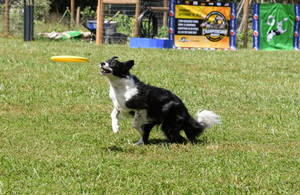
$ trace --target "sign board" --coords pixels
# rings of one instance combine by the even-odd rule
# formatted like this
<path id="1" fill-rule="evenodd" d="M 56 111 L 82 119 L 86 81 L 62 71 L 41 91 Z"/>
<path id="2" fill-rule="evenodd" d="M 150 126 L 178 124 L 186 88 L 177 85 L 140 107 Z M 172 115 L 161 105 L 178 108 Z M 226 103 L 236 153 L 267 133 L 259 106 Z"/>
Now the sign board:
<path id="1" fill-rule="evenodd" d="M 210 2 L 197 1 L 171 0 L 170 3 L 170 37 L 174 42 L 175 47 L 184 48 L 207 48 L 236 49 L 236 8 L 235 4 L 219 2 L 214 3 Z"/>
<path id="2" fill-rule="evenodd" d="M 253 23 L 253 48 L 257 50 L 275 50 L 279 49 L 284 50 L 299 50 L 299 35 L 300 13 L 300 5 L 276 4 L 254 4 Z"/>

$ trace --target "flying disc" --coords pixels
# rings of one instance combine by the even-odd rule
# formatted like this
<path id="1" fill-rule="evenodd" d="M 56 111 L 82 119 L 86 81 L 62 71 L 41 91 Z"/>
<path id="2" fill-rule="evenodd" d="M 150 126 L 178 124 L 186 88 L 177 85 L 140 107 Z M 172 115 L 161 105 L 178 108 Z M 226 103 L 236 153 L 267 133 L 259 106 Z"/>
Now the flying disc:
<path id="1" fill-rule="evenodd" d="M 88 62 L 88 59 L 83 57 L 77 56 L 52 56 L 51 59 L 52 61 L 61 62 Z"/>

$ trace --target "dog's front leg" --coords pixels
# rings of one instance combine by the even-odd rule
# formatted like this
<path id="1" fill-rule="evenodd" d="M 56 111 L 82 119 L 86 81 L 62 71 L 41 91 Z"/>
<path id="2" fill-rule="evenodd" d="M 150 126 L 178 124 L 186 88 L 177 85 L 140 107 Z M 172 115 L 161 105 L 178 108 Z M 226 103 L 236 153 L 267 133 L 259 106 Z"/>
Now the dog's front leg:
<path id="1" fill-rule="evenodd" d="M 139 132 L 141 136 L 140 140 L 135 144 L 138 145 L 143 145 L 144 143 L 143 134 L 144 136 L 144 131 L 142 127 L 143 123 L 144 119 L 143 121 L 143 116 L 141 112 L 142 111 L 136 111 L 134 117 L 133 123 L 133 127 Z"/>
<path id="2" fill-rule="evenodd" d="M 112 124 L 113 132 L 116 133 L 119 131 L 118 119 L 119 111 L 118 112 L 117 108 L 114 108 L 111 114 Z"/>
<path id="3" fill-rule="evenodd" d="M 139 132 L 141 136 L 140 140 L 135 144 L 138 145 L 148 144 L 148 140 L 149 136 L 151 130 L 155 124 L 156 123 L 152 123 L 147 120 L 147 111 L 145 110 L 139 110 L 141 111 L 136 111 L 135 114 L 133 122 L 133 127 L 137 129 Z"/>

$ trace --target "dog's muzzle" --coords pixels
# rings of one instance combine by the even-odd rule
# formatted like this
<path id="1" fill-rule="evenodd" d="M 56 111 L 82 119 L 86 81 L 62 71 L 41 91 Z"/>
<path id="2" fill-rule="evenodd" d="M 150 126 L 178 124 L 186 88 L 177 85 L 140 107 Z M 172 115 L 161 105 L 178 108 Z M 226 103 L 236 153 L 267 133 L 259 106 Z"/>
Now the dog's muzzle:
<path id="1" fill-rule="evenodd" d="M 102 63 L 99 65 L 100 71 L 100 73 L 101 75 L 110 74 L 112 73 L 112 69 L 109 67 L 107 63 Z"/>

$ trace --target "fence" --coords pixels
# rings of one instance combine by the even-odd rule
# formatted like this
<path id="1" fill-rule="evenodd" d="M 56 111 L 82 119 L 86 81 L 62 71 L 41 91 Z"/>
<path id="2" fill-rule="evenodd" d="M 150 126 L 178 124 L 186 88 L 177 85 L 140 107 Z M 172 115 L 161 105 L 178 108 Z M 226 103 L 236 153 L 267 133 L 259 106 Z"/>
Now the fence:
<path id="1" fill-rule="evenodd" d="M 0 0 L 0 35 L 4 35 L 8 34 L 14 36 L 21 36 L 23 35 L 24 27 L 24 0 Z M 35 10 L 34 16 L 36 27 L 40 27 L 39 26 L 41 23 L 46 25 L 46 21 L 50 18 L 49 12 L 50 8 L 50 4 L 46 1 L 38 1 L 41 2 L 34 6 L 34 10 Z"/>
<path id="2" fill-rule="evenodd" d="M 61 32 L 71 30 L 92 31 L 88 27 L 88 20 L 96 20 L 96 8 L 97 1 L 95 1 L 95 6 L 75 9 L 74 24 L 76 19 L 79 24 L 72 27 L 71 23 L 70 14 L 66 13 L 63 18 L 62 12 L 59 14 L 55 12 L 50 13 L 50 1 L 40 1 L 36 0 L 34 7 L 34 24 L 35 38 L 39 33 L 52 32 L 52 31 Z M 7 34 L 14 36 L 23 36 L 24 8 L 23 0 L 0 0 L 0 36 Z M 117 22 L 118 26 L 116 30 L 117 33 L 125 35 L 129 37 L 133 35 L 133 31 L 135 12 L 135 5 L 104 4 L 104 10 L 105 19 L 108 20 L 113 17 L 113 21 Z M 241 33 L 248 24 L 251 30 L 252 24 L 252 17 L 253 3 L 258 2 L 258 0 L 254 1 L 250 0 L 241 0 L 236 2 L 237 6 L 237 17 L 238 43 L 242 45 L 242 39 L 243 35 Z M 158 20 L 158 37 L 167 37 L 168 33 L 168 29 L 165 27 L 168 22 L 168 14 L 161 9 L 156 8 L 159 7 L 169 7 L 163 4 L 165 1 L 161 0 L 149 1 L 141 0 L 141 13 L 147 3 L 148 7 L 152 7 Z M 247 18 L 248 22 L 245 19 L 243 10 L 245 2 L 249 2 L 249 14 Z M 252 42 L 252 31 L 249 29 L 249 41 Z M 299 3 L 300 0 L 292 0 L 287 3 Z M 5 2 L 9 2 L 8 11 L 6 11 Z M 273 3 L 277 1 L 274 0 L 269 0 Z M 67 10 L 67 6 L 63 9 Z M 8 16 L 8 20 L 6 20 L 6 16 Z M 263 3 L 263 0 L 259 1 Z"/>
<path id="3" fill-rule="evenodd" d="M 0 2 L 0 34 L 11 34 L 11 35 L 22 32 L 23 28 L 23 6 L 17 2 L 15 1 L 3 1 L 5 2 Z M 12 3 L 7 3 L 9 2 L 14 2 Z M 7 4 L 9 6 L 6 6 L 6 2 Z"/>

